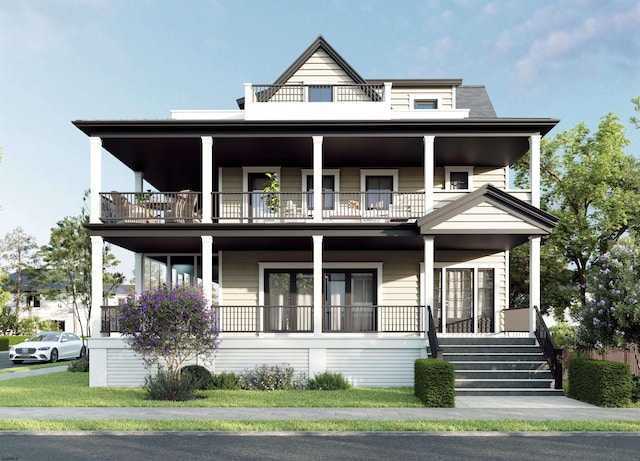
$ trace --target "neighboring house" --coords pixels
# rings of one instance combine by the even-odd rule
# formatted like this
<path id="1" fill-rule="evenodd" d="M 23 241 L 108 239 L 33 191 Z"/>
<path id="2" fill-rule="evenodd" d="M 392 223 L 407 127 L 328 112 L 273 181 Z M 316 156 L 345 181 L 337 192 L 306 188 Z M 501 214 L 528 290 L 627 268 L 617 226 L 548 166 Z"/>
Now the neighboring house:
<path id="1" fill-rule="evenodd" d="M 309 376 L 326 370 L 342 373 L 358 386 L 413 385 L 413 361 L 428 354 L 430 307 L 438 337 L 505 337 L 507 331 L 520 330 L 519 336 L 533 336 L 534 310 L 520 311 L 524 326 L 513 328 L 508 315 L 509 250 L 531 241 L 531 304 L 540 305 L 539 262 L 540 237 L 550 233 L 558 220 L 540 209 L 539 169 L 540 141 L 559 121 L 555 119 L 497 118 L 484 86 L 464 86 L 461 79 L 364 79 L 320 36 L 273 84 L 244 84 L 244 97 L 237 100 L 239 110 L 180 110 L 163 120 L 78 120 L 73 123 L 90 138 L 91 176 L 91 229 L 94 288 L 102 283 L 101 248 L 107 243 L 135 252 L 137 291 L 163 283 L 201 283 L 209 300 L 215 283 L 221 322 L 221 346 L 215 358 L 214 371 L 238 371 L 264 363 L 288 363 Z M 91 386 L 139 385 L 146 374 L 140 360 L 127 349 L 110 314 L 95 317 L 91 342 Z M 130 168 L 135 191 L 112 191 L 101 170 L 103 150 Z M 509 189 L 509 167 L 531 150 L 531 189 Z M 93 299 L 94 312 L 100 311 L 102 299 Z"/>
<path id="2" fill-rule="evenodd" d="M 21 290 L 22 294 L 20 303 L 21 307 L 19 317 L 22 319 L 30 317 L 37 317 L 41 320 L 53 320 L 60 331 L 69 331 L 78 334 L 87 334 L 87 311 L 85 306 L 80 304 L 77 313 L 73 308 L 72 300 L 62 293 L 55 299 L 48 299 L 42 294 L 42 290 L 32 282 L 31 278 L 23 275 Z M 122 304 L 126 298 L 133 290 L 133 285 L 120 285 L 115 288 L 113 294 L 105 300 L 107 306 L 117 306 Z M 15 284 L 18 274 L 14 273 L 9 276 L 11 282 Z M 13 294 L 9 301 L 10 307 L 15 307 L 15 298 Z M 98 309 L 95 314 L 100 316 L 102 310 Z"/>

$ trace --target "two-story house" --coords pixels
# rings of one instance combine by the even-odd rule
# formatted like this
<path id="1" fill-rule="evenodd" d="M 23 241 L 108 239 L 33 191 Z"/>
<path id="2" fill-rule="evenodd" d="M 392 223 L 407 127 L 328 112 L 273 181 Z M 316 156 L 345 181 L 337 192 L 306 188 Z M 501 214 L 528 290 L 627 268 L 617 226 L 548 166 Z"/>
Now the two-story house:
<path id="1" fill-rule="evenodd" d="M 413 360 L 428 356 L 429 332 L 440 337 L 507 337 L 504 312 L 508 310 L 509 250 L 530 240 L 531 305 L 539 305 L 539 239 L 552 231 L 557 219 L 540 209 L 539 171 L 540 139 L 558 123 L 557 119 L 497 118 L 484 86 L 465 86 L 460 79 L 365 79 L 320 35 L 273 84 L 244 84 L 244 96 L 237 100 L 238 110 L 176 110 L 165 120 L 78 120 L 73 123 L 90 138 L 91 176 L 91 218 L 94 293 L 101 293 L 102 246 L 107 242 L 136 254 L 136 289 L 141 290 L 159 284 L 200 283 L 209 300 L 216 296 L 221 322 L 221 345 L 215 359 L 214 371 L 239 371 L 264 363 L 287 363 L 310 376 L 325 370 L 342 373 L 357 386 L 413 385 Z M 95 317 L 91 341 L 91 386 L 139 385 L 146 371 L 119 336 L 110 309 Z M 101 171 L 103 151 L 131 169 L 132 191 L 111 191 Z M 531 189 L 509 190 L 509 167 L 529 151 L 531 155 Z M 535 311 L 526 309 L 522 337 L 533 337 Z M 102 299 L 95 297 L 92 310 L 100 312 Z"/>

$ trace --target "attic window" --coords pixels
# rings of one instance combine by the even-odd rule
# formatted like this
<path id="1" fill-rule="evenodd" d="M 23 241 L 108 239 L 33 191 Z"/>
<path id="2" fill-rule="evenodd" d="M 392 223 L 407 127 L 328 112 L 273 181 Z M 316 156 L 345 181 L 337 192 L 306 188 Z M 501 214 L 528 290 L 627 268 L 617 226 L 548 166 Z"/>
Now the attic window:
<path id="1" fill-rule="evenodd" d="M 437 100 L 415 100 L 414 103 L 414 109 L 419 110 L 433 110 L 437 109 Z"/>
<path id="2" fill-rule="evenodd" d="M 310 85 L 309 88 L 309 102 L 333 102 L 333 87 L 330 85 Z"/>

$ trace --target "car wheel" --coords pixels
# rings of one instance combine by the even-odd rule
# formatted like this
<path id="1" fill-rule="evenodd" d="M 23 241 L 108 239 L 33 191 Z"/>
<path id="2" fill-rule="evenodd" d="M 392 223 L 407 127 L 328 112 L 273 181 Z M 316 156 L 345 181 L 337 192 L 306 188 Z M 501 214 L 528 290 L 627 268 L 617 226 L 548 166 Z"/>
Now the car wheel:
<path id="1" fill-rule="evenodd" d="M 58 353 L 57 349 L 54 348 L 51 352 L 50 359 L 50 363 L 54 363 L 57 362 L 58 358 Z"/>
<path id="2" fill-rule="evenodd" d="M 11 360 L 13 364 L 21 364 L 24 362 L 21 360 Z"/>
<path id="3" fill-rule="evenodd" d="M 85 357 L 86 353 L 86 347 L 84 346 L 82 346 L 80 351 L 80 355 L 77 358 L 79 359 Z"/>

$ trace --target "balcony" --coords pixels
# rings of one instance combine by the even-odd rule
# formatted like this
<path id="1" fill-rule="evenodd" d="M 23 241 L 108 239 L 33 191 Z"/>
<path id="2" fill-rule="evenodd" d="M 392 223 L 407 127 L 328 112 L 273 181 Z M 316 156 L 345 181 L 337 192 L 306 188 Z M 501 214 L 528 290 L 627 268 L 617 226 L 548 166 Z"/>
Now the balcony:
<path id="1" fill-rule="evenodd" d="M 391 104 L 390 97 L 391 83 L 383 84 L 317 84 L 283 85 L 245 84 L 245 120 L 389 120 L 391 116 Z"/>
<path id="2" fill-rule="evenodd" d="M 423 317 L 423 307 L 419 306 L 323 306 L 323 333 L 406 333 L 419 334 L 424 332 Z M 217 306 L 220 318 L 221 332 L 228 333 L 313 333 L 313 306 Z M 119 333 L 120 329 L 118 320 L 119 306 L 102 306 L 101 333 L 108 335 L 112 333 Z"/>
<path id="3" fill-rule="evenodd" d="M 201 222 L 203 213 L 200 208 L 201 194 L 197 192 L 151 192 L 137 193 L 113 191 L 109 193 L 101 193 L 101 221 L 108 224 L 119 223 L 183 223 L 188 224 Z M 258 223 L 307 222 L 313 219 L 314 208 L 312 192 L 279 192 L 275 193 L 253 192 L 213 192 L 212 197 L 213 209 L 211 215 L 214 222 L 225 223 Z M 405 221 L 418 218 L 424 214 L 424 194 L 419 192 L 327 192 L 323 193 L 323 204 L 322 217 L 324 221 L 347 222 L 378 222 Z"/>

